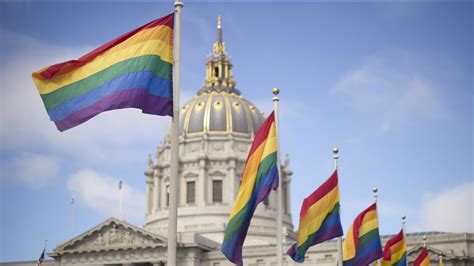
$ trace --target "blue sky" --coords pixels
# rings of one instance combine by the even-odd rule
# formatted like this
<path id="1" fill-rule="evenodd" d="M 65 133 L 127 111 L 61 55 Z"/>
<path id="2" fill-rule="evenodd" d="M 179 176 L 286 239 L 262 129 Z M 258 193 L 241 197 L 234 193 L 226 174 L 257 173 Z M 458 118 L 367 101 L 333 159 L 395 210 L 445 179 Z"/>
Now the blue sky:
<path id="1" fill-rule="evenodd" d="M 343 226 L 346 230 L 356 215 L 373 201 L 372 187 L 379 187 L 380 230 L 382 234 L 396 233 L 400 228 L 400 215 L 407 215 L 408 232 L 425 231 L 474 232 L 473 196 L 474 192 L 473 173 L 473 3 L 205 3 L 185 2 L 182 23 L 182 101 L 193 97 L 204 81 L 206 55 L 211 51 L 216 33 L 216 16 L 222 14 L 224 41 L 233 61 L 237 86 L 244 96 L 268 114 L 272 109 L 271 87 L 281 88 L 281 154 L 288 153 L 293 171 L 291 208 L 295 227 L 302 199 L 330 175 L 333 169 L 332 146 L 340 149 L 340 183 Z M 46 238 L 50 249 L 72 236 L 70 203 L 73 189 L 78 193 L 74 234 L 80 233 L 118 213 L 117 180 L 124 180 L 125 219 L 139 226 L 143 224 L 146 158 L 162 141 L 170 118 L 145 115 L 131 109 L 105 113 L 76 128 L 60 134 L 49 120 L 31 78 L 31 73 L 42 67 L 78 57 L 117 36 L 172 11 L 172 4 L 142 3 L 29 3 L 0 3 L 0 79 L 1 83 L 0 210 L 0 261 L 37 259 Z"/>

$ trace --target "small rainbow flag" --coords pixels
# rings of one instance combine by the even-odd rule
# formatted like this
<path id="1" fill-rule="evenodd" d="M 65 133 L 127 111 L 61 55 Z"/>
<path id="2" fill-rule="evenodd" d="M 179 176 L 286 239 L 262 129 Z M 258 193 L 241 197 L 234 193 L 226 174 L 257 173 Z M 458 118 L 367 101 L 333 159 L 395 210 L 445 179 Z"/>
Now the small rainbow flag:
<path id="1" fill-rule="evenodd" d="M 420 253 L 417 258 L 416 258 L 414 262 L 414 266 L 430 266 L 430 260 L 427 248 L 425 247 L 424 246 L 422 250 Z"/>
<path id="2" fill-rule="evenodd" d="M 300 221 L 297 236 L 298 234 L 297 242 L 291 246 L 287 253 L 294 261 L 302 263 L 306 252 L 309 247 L 343 235 L 343 232 L 340 219 L 339 208 L 338 174 L 336 170 L 327 181 L 326 181 L 304 200 L 300 212 Z"/>
<path id="3" fill-rule="evenodd" d="M 172 115 L 172 65 L 173 37 L 174 13 L 160 18 L 127 33 L 109 42 L 76 60 L 72 60 L 46 67 L 31 74 L 50 118 L 56 125 L 59 131 L 67 130 L 80 124 L 105 111 L 124 108 L 139 108 L 144 113 L 159 115 Z"/>
<path id="4" fill-rule="evenodd" d="M 382 266 L 407 266 L 406 253 L 406 243 L 402 229 L 397 235 L 388 240 L 384 248 L 383 255 Z"/>
<path id="5" fill-rule="evenodd" d="M 378 225 L 377 210 L 376 203 L 374 203 L 357 216 L 353 223 L 350 227 L 346 238 L 343 243 L 343 266 L 365 266 L 378 259 L 383 256 L 381 243 L 379 234 Z"/>
<path id="6" fill-rule="evenodd" d="M 270 193 L 271 189 L 275 189 L 278 187 L 277 152 L 278 147 L 277 142 L 274 114 L 273 111 L 260 127 L 251 146 L 243 173 L 239 192 L 236 199 L 226 227 L 223 243 L 221 249 L 222 253 L 232 262 L 242 266 L 242 247 L 249 227 L 250 221 L 258 204 Z"/>

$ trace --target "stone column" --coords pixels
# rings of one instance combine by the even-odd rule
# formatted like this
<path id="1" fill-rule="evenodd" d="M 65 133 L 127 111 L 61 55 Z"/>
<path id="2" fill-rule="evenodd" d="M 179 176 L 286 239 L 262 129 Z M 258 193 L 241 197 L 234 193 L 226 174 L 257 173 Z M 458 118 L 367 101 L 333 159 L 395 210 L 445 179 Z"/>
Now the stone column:
<path id="1" fill-rule="evenodd" d="M 149 215 L 151 213 L 152 207 L 153 202 L 150 200 L 151 194 L 151 184 L 152 186 L 151 178 L 147 176 L 146 181 L 146 204 L 147 202 L 146 209 L 146 215 Z"/>
<path id="2" fill-rule="evenodd" d="M 236 165 L 235 159 L 231 159 L 230 161 L 229 159 L 228 172 L 228 185 L 229 187 L 227 195 L 228 197 L 227 201 L 229 205 L 232 205 L 233 203 L 237 192 L 236 191 L 237 188 L 236 183 L 236 173 L 235 169 Z"/>
<path id="3" fill-rule="evenodd" d="M 158 171 L 155 170 L 154 177 L 153 175 L 154 180 L 153 197 L 153 213 L 155 213 L 159 210 L 160 206 L 159 201 L 160 203 L 159 196 L 160 187 L 159 180 L 159 176 Z"/>
<path id="4" fill-rule="evenodd" d="M 206 205 L 207 201 L 206 177 L 206 160 L 204 159 L 200 159 L 199 162 L 199 176 L 198 176 L 196 193 L 197 199 L 197 206 L 201 207 Z"/>
<path id="5" fill-rule="evenodd" d="M 286 194 L 286 199 L 283 200 L 286 200 L 286 206 L 285 213 L 289 215 L 291 214 L 291 210 L 290 199 L 291 198 L 290 193 L 290 184 L 291 180 L 289 176 L 287 177 L 285 174 L 286 183 L 285 181 L 286 187 L 285 186 Z"/>

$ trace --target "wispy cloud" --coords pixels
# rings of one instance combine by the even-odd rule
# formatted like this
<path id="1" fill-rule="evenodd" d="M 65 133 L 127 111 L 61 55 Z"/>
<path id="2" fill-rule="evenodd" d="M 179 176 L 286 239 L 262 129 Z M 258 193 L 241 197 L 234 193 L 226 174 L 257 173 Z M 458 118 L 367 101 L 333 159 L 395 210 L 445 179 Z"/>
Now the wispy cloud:
<path id="1" fill-rule="evenodd" d="M 437 194 L 433 194 L 425 196 L 421 207 L 419 224 L 415 225 L 417 229 L 425 231 L 467 232 L 474 232 L 474 182 L 470 182 L 464 184 L 449 188 Z"/>
<path id="2" fill-rule="evenodd" d="M 59 165 L 59 161 L 57 157 L 50 155 L 27 153 L 23 153 L 13 159 L 2 161 L 3 169 L 1 174 L 1 178 L 13 182 L 20 182 L 32 188 L 42 188 L 51 183 L 58 174 L 60 168 Z"/>
<path id="3" fill-rule="evenodd" d="M 336 83 L 330 92 L 334 95 L 341 96 L 344 103 L 349 105 L 355 110 L 364 114 L 372 116 L 379 123 L 378 127 L 385 131 L 400 127 L 410 122 L 420 119 L 428 119 L 433 120 L 444 119 L 448 117 L 448 113 L 443 104 L 440 93 L 440 89 L 435 83 L 432 76 L 424 73 L 416 57 L 405 51 L 390 51 L 389 52 L 377 53 L 368 58 L 365 63 L 343 75 Z"/>
<path id="4" fill-rule="evenodd" d="M 72 193 L 76 192 L 76 198 L 79 204 L 83 203 L 88 207 L 97 211 L 103 214 L 118 217 L 119 209 L 119 193 L 118 184 L 120 180 L 116 178 L 88 169 L 86 170 L 82 170 L 70 176 L 68 180 L 68 190 Z M 143 192 L 139 191 L 125 183 L 124 183 L 122 187 L 123 213 L 122 214 L 124 218 L 134 221 L 141 220 L 144 214 L 144 210 L 145 197 Z"/>

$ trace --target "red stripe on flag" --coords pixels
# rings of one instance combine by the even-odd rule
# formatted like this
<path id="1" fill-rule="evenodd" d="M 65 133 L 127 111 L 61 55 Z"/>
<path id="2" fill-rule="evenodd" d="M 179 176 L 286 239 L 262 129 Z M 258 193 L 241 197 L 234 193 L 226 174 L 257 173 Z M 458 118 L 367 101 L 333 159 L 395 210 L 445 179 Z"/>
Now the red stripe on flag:
<path id="1" fill-rule="evenodd" d="M 403 240 L 403 228 L 399 233 L 392 238 L 388 240 L 384 248 L 383 254 L 384 252 L 383 259 L 389 261 L 391 260 L 391 246 L 392 246 L 399 242 Z"/>
<path id="2" fill-rule="evenodd" d="M 370 212 L 368 211 L 376 210 L 376 203 L 374 203 L 357 216 L 353 224 L 353 233 L 354 243 L 356 248 L 358 247 L 359 235 L 359 230 L 362 223 L 362 221 L 366 213 Z"/>
<path id="3" fill-rule="evenodd" d="M 259 128 L 256 134 L 250 150 L 248 154 L 248 156 L 247 161 L 255 151 L 260 145 L 263 142 L 267 139 L 271 126 L 274 121 L 274 113 L 273 111 Z"/>
<path id="4" fill-rule="evenodd" d="M 300 215 L 300 220 L 303 218 L 309 208 L 334 189 L 338 184 L 338 174 L 336 169 L 328 180 L 327 180 L 311 194 L 307 197 L 304 200 L 301 208 Z"/>
<path id="5" fill-rule="evenodd" d="M 93 60 L 94 58 L 103 53 L 107 50 L 121 43 L 140 31 L 145 29 L 154 27 L 160 25 L 165 25 L 173 29 L 174 21 L 174 12 L 166 16 L 155 20 L 144 25 L 125 34 L 124 34 L 117 38 L 108 42 L 76 60 L 71 60 L 61 63 L 50 66 L 47 69 L 40 73 L 39 78 L 46 79 L 50 79 L 58 75 L 66 73 L 78 68 Z"/>

